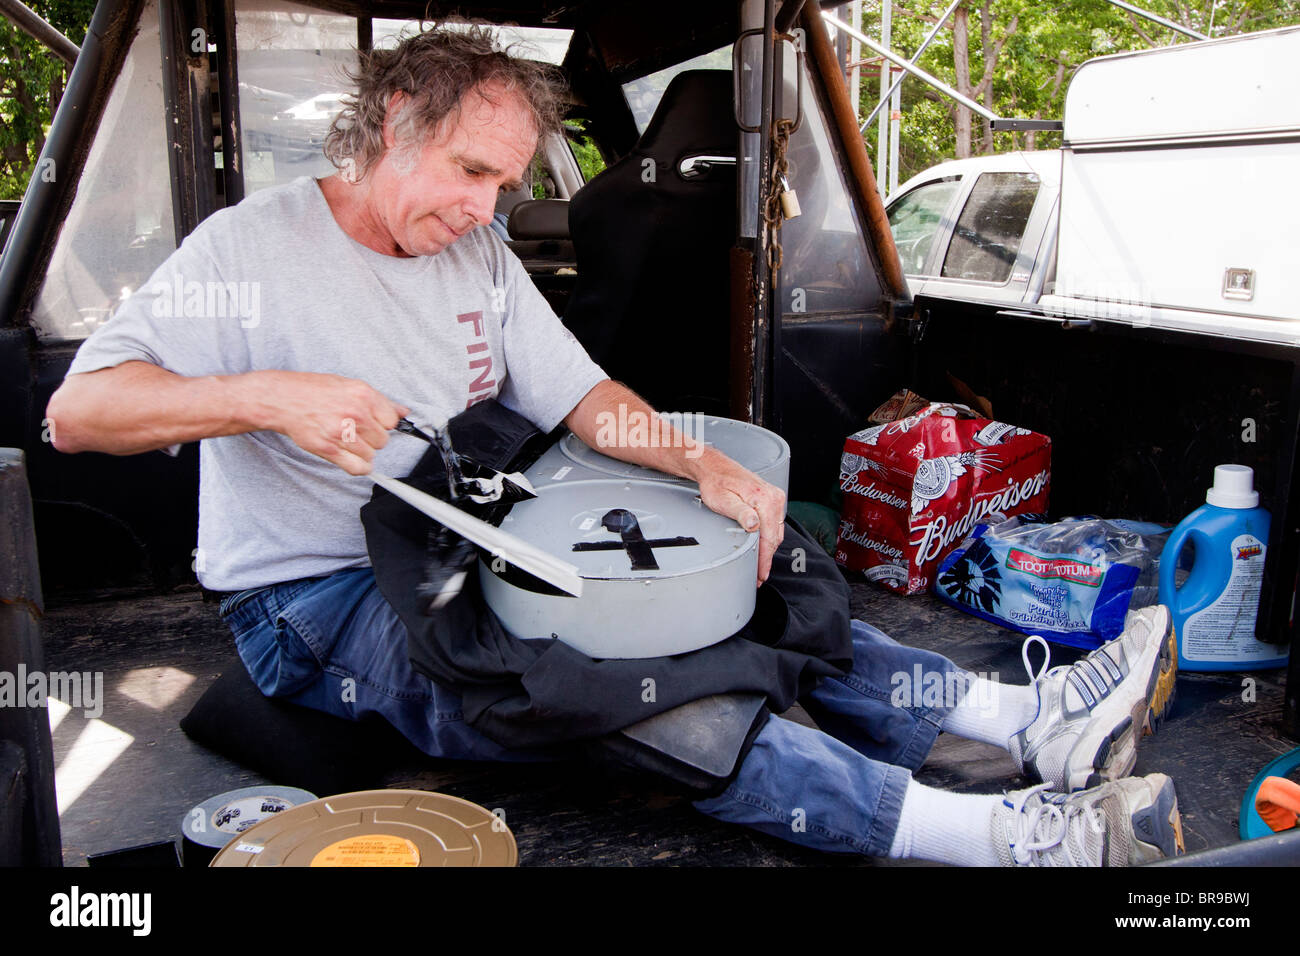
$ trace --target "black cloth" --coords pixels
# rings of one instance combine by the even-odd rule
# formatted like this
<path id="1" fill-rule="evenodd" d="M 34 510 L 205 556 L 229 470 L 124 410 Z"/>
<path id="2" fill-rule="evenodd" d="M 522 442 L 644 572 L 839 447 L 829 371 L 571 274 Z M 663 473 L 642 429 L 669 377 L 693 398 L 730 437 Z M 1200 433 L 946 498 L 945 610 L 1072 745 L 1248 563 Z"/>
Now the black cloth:
<path id="1" fill-rule="evenodd" d="M 279 784 L 298 787 L 321 796 L 382 786 L 384 773 L 419 752 L 383 719 L 348 720 L 264 695 L 253 682 L 242 662 L 236 658 L 224 668 L 221 676 L 203 694 L 179 725 L 190 738 Z"/>
<path id="2" fill-rule="evenodd" d="M 413 669 L 461 694 L 465 721 L 503 746 L 526 748 L 601 737 L 668 709 L 708 695 L 735 692 L 763 693 L 772 711 L 783 712 L 824 677 L 848 672 L 852 661 L 848 588 L 831 559 L 796 522 L 789 520 L 768 581 L 758 590 L 755 615 L 737 634 L 713 646 L 676 656 L 631 660 L 595 660 L 557 640 L 519 640 L 506 633 L 486 605 L 473 572 L 460 595 L 431 617 L 421 614 L 416 592 L 424 574 L 428 532 L 436 523 L 379 487 L 360 511 L 377 585 L 408 629 Z M 504 472 L 528 467 L 550 443 L 525 420 L 494 401 L 476 404 L 449 423 L 451 442 L 459 454 Z M 445 499 L 447 483 L 440 455 L 431 448 L 406 480 L 415 487 Z M 643 680 L 655 679 L 656 701 L 642 700 Z M 507 508 L 488 506 L 479 515 L 498 522 Z"/>

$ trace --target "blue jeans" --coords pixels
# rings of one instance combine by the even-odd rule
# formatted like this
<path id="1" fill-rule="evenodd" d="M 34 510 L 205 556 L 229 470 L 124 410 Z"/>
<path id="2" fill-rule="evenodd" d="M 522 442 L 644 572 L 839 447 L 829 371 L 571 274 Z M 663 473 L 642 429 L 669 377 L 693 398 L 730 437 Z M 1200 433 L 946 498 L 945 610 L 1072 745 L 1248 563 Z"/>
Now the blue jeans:
<path id="1" fill-rule="evenodd" d="M 713 818 L 745 825 L 814 849 L 885 856 L 891 846 L 910 773 L 922 764 L 949 709 L 945 706 L 895 706 L 891 701 L 894 674 L 912 675 L 916 665 L 942 676 L 958 668 L 940 655 L 902 646 L 868 624 L 852 622 L 854 665 L 849 675 L 824 680 L 800 702 L 823 732 L 772 715 L 762 729 L 732 782 L 721 795 L 694 803 Z M 459 696 L 411 670 L 408 657 L 406 628 L 376 587 L 371 568 L 344 570 L 324 578 L 293 581 L 238 593 L 223 600 L 221 610 L 251 677 L 264 694 L 351 719 L 372 713 L 384 717 L 426 754 L 453 759 L 533 762 L 557 759 L 557 753 L 542 749 L 508 749 L 464 723 Z"/>

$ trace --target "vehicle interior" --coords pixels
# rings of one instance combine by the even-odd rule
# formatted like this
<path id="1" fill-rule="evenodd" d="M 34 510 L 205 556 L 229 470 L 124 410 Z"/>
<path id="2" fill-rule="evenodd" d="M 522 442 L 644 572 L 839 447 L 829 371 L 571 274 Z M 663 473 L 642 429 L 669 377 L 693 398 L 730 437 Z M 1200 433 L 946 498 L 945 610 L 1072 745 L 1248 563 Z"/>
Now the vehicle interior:
<path id="1" fill-rule="evenodd" d="M 1131 518 L 1175 521 L 1203 491 L 1208 462 L 1233 459 L 1241 403 L 1275 403 L 1259 415 L 1284 435 L 1287 417 L 1276 402 L 1295 388 L 1289 365 L 1253 354 L 1211 355 L 1164 335 L 1129 343 L 1026 322 L 1002 307 L 960 309 L 908 293 L 864 150 L 845 140 L 846 96 L 815 3 L 669 1 L 654 5 L 508 0 L 469 5 L 379 0 L 102 0 L 67 95 L 84 104 L 81 122 L 58 116 L 47 148 L 60 159 L 56 182 L 30 189 L 0 262 L 0 446 L 24 449 L 39 549 L 46 665 L 104 673 L 113 709 L 100 720 L 51 709 L 63 863 L 77 866 L 99 853 L 173 837 L 186 810 L 213 794 L 261 782 L 300 786 L 319 794 L 373 786 L 437 789 L 506 812 L 525 865 L 875 865 L 857 856 L 825 856 L 702 817 L 684 794 L 632 773 L 572 763 L 504 767 L 430 760 L 381 727 L 351 724 L 262 699 L 240 668 L 227 629 L 194 581 L 198 447 L 126 457 L 57 454 L 43 412 L 78 347 L 206 216 L 270 185 L 333 172 L 320 148 L 358 51 L 380 46 L 452 8 L 496 23 L 521 54 L 555 64 L 571 91 L 564 136 L 542 143 L 532 183 L 498 202 L 499 224 L 543 295 L 601 366 L 664 410 L 702 411 L 761 423 L 792 445 L 791 499 L 838 508 L 837 464 L 844 441 L 877 405 L 905 385 L 935 400 L 989 400 L 998 417 L 1054 436 L 1054 514 L 1107 508 Z M 1247 705 L 1238 677 L 1202 674 L 1181 682 L 1178 718 L 1143 746 L 1139 771 L 1168 771 L 1179 784 L 1189 852 L 1234 844 L 1240 794 L 1257 768 L 1293 745 L 1277 730 L 1286 692 L 1282 673 L 1256 674 Z M 1025 683 L 1016 635 L 943 606 L 927 594 L 903 598 L 851 577 L 852 612 L 898 639 L 947 654 L 969 668 Z M 987 792 L 1023 784 L 1007 754 L 945 736 L 919 778 L 935 786 Z M 803 213 L 772 231 L 761 201 L 772 157 L 758 129 L 789 118 L 783 156 Z M 1239 380 L 1229 398 L 1202 395 L 1175 410 L 1152 398 L 1187 370 Z M 1250 451 L 1264 491 L 1281 444 L 1275 437 Z M 764 21 L 791 32 L 771 61 L 761 55 Z M 1150 436 L 1168 434 L 1170 415 L 1187 416 L 1163 453 Z M 1192 418 L 1205 413 L 1223 430 L 1201 433 Z M 780 78 L 764 96 L 764 68 Z M 797 706 L 786 717 L 814 725 Z"/>

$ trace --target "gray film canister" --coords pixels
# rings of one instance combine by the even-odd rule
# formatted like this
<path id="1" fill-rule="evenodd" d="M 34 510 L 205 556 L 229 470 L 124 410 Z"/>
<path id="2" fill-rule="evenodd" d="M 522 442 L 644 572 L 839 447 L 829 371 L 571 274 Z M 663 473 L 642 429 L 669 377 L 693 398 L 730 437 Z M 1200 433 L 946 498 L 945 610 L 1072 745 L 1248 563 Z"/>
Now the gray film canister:
<path id="1" fill-rule="evenodd" d="M 211 797 L 189 811 L 182 820 L 182 859 L 184 867 L 206 867 L 219 850 L 233 838 L 266 819 L 291 808 L 316 800 L 316 796 L 302 789 L 269 785 L 244 788 L 227 792 Z"/>

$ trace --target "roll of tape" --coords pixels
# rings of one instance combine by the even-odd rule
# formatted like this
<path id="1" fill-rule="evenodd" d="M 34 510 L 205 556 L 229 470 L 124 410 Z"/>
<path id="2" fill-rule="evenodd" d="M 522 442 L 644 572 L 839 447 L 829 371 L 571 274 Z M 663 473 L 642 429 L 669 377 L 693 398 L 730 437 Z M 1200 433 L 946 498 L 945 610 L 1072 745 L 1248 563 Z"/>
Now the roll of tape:
<path id="1" fill-rule="evenodd" d="M 182 820 L 182 860 L 185 867 L 206 867 L 212 859 L 230 840 L 259 823 L 287 810 L 317 800 L 316 796 L 302 789 L 269 785 L 244 788 L 220 794 L 204 801 L 189 811 Z"/>

